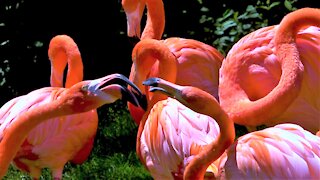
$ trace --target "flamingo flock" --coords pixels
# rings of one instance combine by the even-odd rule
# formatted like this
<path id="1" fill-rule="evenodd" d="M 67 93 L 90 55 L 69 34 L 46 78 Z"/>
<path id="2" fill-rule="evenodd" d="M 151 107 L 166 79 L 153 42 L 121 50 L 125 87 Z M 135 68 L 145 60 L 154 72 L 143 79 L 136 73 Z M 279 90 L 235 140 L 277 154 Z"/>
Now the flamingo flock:
<path id="1" fill-rule="evenodd" d="M 178 37 L 162 38 L 165 26 L 165 8 L 162 0 L 122 0 L 122 6 L 127 17 L 127 36 L 139 38 L 132 51 L 132 64 L 129 77 L 117 73 L 91 80 L 83 80 L 83 62 L 77 45 L 69 35 L 58 35 L 52 38 L 49 45 L 48 54 L 51 64 L 50 87 L 44 87 L 14 98 L 0 107 L 0 180 L 5 176 L 10 164 L 27 173 L 34 179 L 40 179 L 42 168 L 50 168 L 53 179 L 61 179 L 66 162 L 81 164 L 87 160 L 93 148 L 98 125 L 97 108 L 121 99 L 127 102 L 129 113 L 138 127 L 136 142 L 136 152 L 139 159 L 153 179 L 183 179 L 187 180 L 202 179 L 319 179 L 320 173 L 320 8 L 304 8 L 296 10 L 286 15 L 279 24 L 259 29 L 245 36 L 235 43 L 225 57 L 215 48 L 197 40 Z M 249 133 L 236 138 L 235 124 L 246 126 Z M 147 7 L 147 17 L 145 27 L 141 33 L 141 20 Z M 264 130 L 257 130 L 257 126 L 266 125 Z M 64 84 L 64 70 L 68 66 L 67 72 Z"/>

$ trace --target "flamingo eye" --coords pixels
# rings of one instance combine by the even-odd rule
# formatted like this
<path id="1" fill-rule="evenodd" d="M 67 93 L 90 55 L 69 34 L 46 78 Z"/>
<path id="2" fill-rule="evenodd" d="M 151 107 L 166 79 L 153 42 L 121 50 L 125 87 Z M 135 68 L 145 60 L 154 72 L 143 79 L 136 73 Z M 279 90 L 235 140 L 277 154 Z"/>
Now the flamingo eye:
<path id="1" fill-rule="evenodd" d="M 82 86 L 81 90 L 84 91 L 88 91 L 88 87 L 90 86 L 87 85 L 83 85 L 85 86 Z"/>

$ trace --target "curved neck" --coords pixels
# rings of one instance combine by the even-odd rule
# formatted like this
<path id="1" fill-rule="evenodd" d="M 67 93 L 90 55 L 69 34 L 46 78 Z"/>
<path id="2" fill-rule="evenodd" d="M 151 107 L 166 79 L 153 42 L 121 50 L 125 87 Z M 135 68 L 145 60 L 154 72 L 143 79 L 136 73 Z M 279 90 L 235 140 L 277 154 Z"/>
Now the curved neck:
<path id="1" fill-rule="evenodd" d="M 57 117 L 62 115 L 71 114 L 71 111 L 68 111 L 64 108 L 60 108 L 62 102 L 58 100 L 51 103 L 44 104 L 35 108 L 31 109 L 20 116 L 8 127 L 4 130 L 3 134 L 2 139 L 0 139 L 0 179 L 4 177 L 12 160 L 30 131 L 39 124 L 47 119 Z"/>
<path id="2" fill-rule="evenodd" d="M 147 21 L 144 29 L 141 36 L 141 39 L 146 39 L 150 38 L 151 39 L 155 39 L 160 40 L 164 31 L 165 23 L 165 14 L 164 5 L 162 1 L 163 0 L 148 0 L 146 1 L 147 13 Z"/>
<path id="3" fill-rule="evenodd" d="M 175 82 L 177 73 L 177 61 L 175 56 L 171 52 L 167 46 L 160 41 L 152 39 L 145 39 L 147 40 L 142 40 L 138 43 L 136 45 L 133 50 L 132 55 L 133 64 L 132 71 L 133 72 L 130 76 L 135 84 L 140 88 L 143 93 L 148 93 L 142 83 L 145 80 L 150 77 L 159 77 L 166 80 L 171 82 Z"/>
<path id="4" fill-rule="evenodd" d="M 209 145 L 203 146 L 203 150 L 199 154 L 195 156 L 187 166 L 184 173 L 184 179 L 191 179 L 189 180 L 198 179 L 203 179 L 205 174 L 206 170 L 209 166 L 211 164 L 218 159 L 233 142 L 235 138 L 235 133 L 234 124 L 225 111 L 221 107 L 219 103 L 217 102 L 215 98 L 207 93 L 204 93 L 208 95 L 201 99 L 206 101 L 191 105 L 185 104 L 190 108 L 195 111 L 199 113 L 207 115 L 215 119 L 218 124 L 220 129 L 220 133 L 216 139 L 211 143 Z M 197 96 L 201 96 L 203 94 L 199 92 Z M 191 107 L 193 106 L 200 106 L 198 107 Z"/>
<path id="5" fill-rule="evenodd" d="M 81 56 L 78 48 L 75 42 L 69 37 L 65 35 L 58 35 L 52 39 L 49 46 L 48 55 L 51 62 L 51 73 L 50 82 L 52 87 L 63 87 L 63 82 L 64 70 L 68 62 L 68 68 L 66 80 L 65 87 L 68 88 L 77 83 L 83 80 L 83 66 Z"/>
<path id="6" fill-rule="evenodd" d="M 239 91 L 233 94 L 243 95 L 242 96 L 241 100 L 235 103 L 230 100 L 228 103 L 234 108 L 227 110 L 234 121 L 241 124 L 250 125 L 254 126 L 263 124 L 270 119 L 275 118 L 285 111 L 295 99 L 299 95 L 302 83 L 304 67 L 300 59 L 299 53 L 295 41 L 295 37 L 297 33 L 302 27 L 310 25 L 315 25 L 320 27 L 320 9 L 304 8 L 291 13 L 284 17 L 277 29 L 274 37 L 276 50 L 275 53 L 282 67 L 282 73 L 281 78 L 277 86 L 266 96 L 256 101 L 251 102 L 243 91 Z"/>
<path id="7" fill-rule="evenodd" d="M 148 106 L 147 110 L 144 114 L 140 122 L 137 136 L 136 149 L 139 157 L 141 158 L 140 153 L 140 138 L 147 118 L 150 110 L 155 103 L 168 97 L 159 93 L 149 94 L 148 91 L 142 84 L 143 81 L 150 77 L 158 77 L 162 78 L 171 82 L 175 82 L 177 73 L 177 61 L 174 55 L 170 51 L 166 45 L 161 42 L 157 40 L 151 39 L 145 39 L 147 40 L 142 40 L 135 46 L 132 54 L 134 73 L 131 77 L 134 84 L 135 84 L 140 88 L 143 93 L 147 95 L 148 102 Z"/>

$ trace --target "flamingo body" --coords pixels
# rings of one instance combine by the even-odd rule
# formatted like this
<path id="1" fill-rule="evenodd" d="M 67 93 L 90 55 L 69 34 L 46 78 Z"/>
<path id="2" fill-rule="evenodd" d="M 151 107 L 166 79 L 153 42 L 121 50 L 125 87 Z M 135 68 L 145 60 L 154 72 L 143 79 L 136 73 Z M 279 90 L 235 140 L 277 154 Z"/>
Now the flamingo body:
<path id="1" fill-rule="evenodd" d="M 209 45 L 196 40 L 174 37 L 160 40 L 167 46 L 177 59 L 178 63 L 178 67 L 176 83 L 182 85 L 191 85 L 197 87 L 206 91 L 214 96 L 218 99 L 219 70 L 221 66 L 223 58 L 222 54 L 213 47 Z"/>
<path id="2" fill-rule="evenodd" d="M 52 170 L 52 174 L 54 178 L 61 179 L 64 165 L 70 161 L 76 164 L 81 164 L 88 158 L 92 150 L 98 124 L 98 117 L 96 109 L 91 111 L 66 116 L 62 116 L 45 121 L 31 130 L 14 159 L 13 164 L 20 169 L 29 173 L 32 177 L 36 179 L 40 177 L 42 168 L 48 168 Z M 4 121 L 11 121 L 17 118 L 29 110 L 50 102 L 55 101 L 59 96 L 60 88 L 64 89 L 63 81 L 64 70 L 68 64 L 67 78 L 66 76 L 65 88 L 69 88 L 83 79 L 83 66 L 81 56 L 77 45 L 72 38 L 66 35 L 57 35 L 51 39 L 48 50 L 48 54 L 51 64 L 51 72 L 50 83 L 52 88 L 46 88 L 32 92 L 30 94 L 18 97 L 10 101 L 1 109 L 0 118 Z"/>
<path id="3" fill-rule="evenodd" d="M 220 70 L 219 99 L 223 108 L 232 114 L 241 113 L 241 103 L 247 101 L 255 102 L 267 96 L 279 84 L 284 67 L 280 66 L 282 61 L 276 54 L 276 46 L 274 37 L 280 25 L 276 25 L 259 29 L 247 35 L 241 39 L 231 48 L 223 62 Z M 235 123 L 241 124 L 249 127 L 262 125 L 273 126 L 279 123 L 293 123 L 298 124 L 311 132 L 316 133 L 320 128 L 320 99 L 319 95 L 320 89 L 320 43 L 320 27 L 308 26 L 299 30 L 295 38 L 297 48 L 299 52 L 299 56 L 303 66 L 303 72 L 301 86 L 297 95 L 287 107 L 275 118 L 266 119 L 266 118 L 255 119 L 247 118 L 242 119 L 234 118 Z M 296 84 L 296 89 L 300 88 L 297 82 Z M 280 103 L 275 103 L 274 107 L 276 107 Z M 243 96 L 237 96 L 237 94 L 243 94 Z M 264 109 L 262 105 L 259 109 Z"/>
<path id="4" fill-rule="evenodd" d="M 142 86 L 142 81 L 147 78 L 156 76 L 164 77 L 171 81 L 175 81 L 179 70 L 179 64 L 175 55 L 170 51 L 170 47 L 160 41 L 152 39 L 144 39 L 135 45 L 132 55 L 134 71 L 131 72 L 132 80 L 140 88 L 142 92 L 146 94 L 148 105 L 147 109 L 144 113 L 140 122 L 137 137 L 136 148 L 138 156 L 141 161 L 150 172 L 155 179 L 167 178 L 171 179 L 176 178 L 182 178 L 185 166 L 201 149 L 197 148 L 206 143 L 214 138 L 219 129 L 215 124 L 215 121 L 208 117 L 200 115 L 190 110 L 177 101 L 157 93 L 150 93 L 147 89 Z M 197 57 L 195 53 L 187 53 L 178 56 L 184 65 L 188 66 L 189 60 L 185 60 L 185 56 Z M 208 170 L 208 175 L 218 169 L 213 165 Z M 194 75 L 190 73 L 185 76 Z"/>
<path id="5" fill-rule="evenodd" d="M 318 92 L 320 91 L 320 44 L 318 43 L 320 39 L 320 10 L 316 8 L 303 8 L 285 16 L 279 25 L 270 26 L 259 29 L 247 35 L 239 40 L 231 49 L 228 53 L 221 66 L 220 73 L 219 96 L 221 105 L 231 116 L 235 123 L 251 127 L 262 125 L 273 126 L 279 123 L 296 123 L 315 134 L 320 128 L 320 97 Z"/>
<path id="6" fill-rule="evenodd" d="M 320 138 L 307 131 L 295 124 L 280 124 L 273 127 L 267 128 L 263 130 L 250 133 L 238 138 L 238 140 L 227 149 L 225 154 L 221 157 L 220 173 L 225 173 L 225 179 L 246 179 L 250 178 L 261 179 L 272 179 L 276 178 L 281 179 L 318 179 L 320 175 Z"/>
<path id="7" fill-rule="evenodd" d="M 198 147 L 208 144 L 216 138 L 219 133 L 216 122 L 208 116 L 196 113 L 183 105 L 175 99 L 170 98 L 157 102 L 152 108 L 149 114 L 141 136 L 141 154 L 143 161 L 154 179 L 171 179 L 182 178 L 184 170 L 187 165 L 194 155 L 198 154 L 200 150 Z M 217 173 L 217 166 L 213 163 L 207 172 L 210 173 Z"/>
<path id="8" fill-rule="evenodd" d="M 19 168 L 30 173 L 31 176 L 38 177 L 41 175 L 41 170 L 46 167 L 52 170 L 54 177 L 61 177 L 63 168 L 67 162 L 77 158 L 79 163 L 83 163 L 83 159 L 87 159 L 88 155 L 90 154 L 93 143 L 91 145 L 86 143 L 92 142 L 92 138 L 95 134 L 97 127 L 97 121 L 93 118 L 98 118 L 95 110 L 90 110 L 90 111 L 78 114 L 54 118 L 42 123 L 37 126 L 29 133 L 27 138 L 15 157 L 13 163 Z M 7 123 L 9 123 L 28 111 L 44 104 L 46 104 L 56 100 L 61 92 L 60 88 L 50 87 L 34 91 L 26 95 L 14 99 L 8 102 L 5 107 L 1 108 L 1 115 L 0 119 L 2 120 L 1 127 L 5 127 Z M 85 145 L 89 145 L 90 150 L 83 154 L 82 157 L 77 157 L 78 153 Z"/>

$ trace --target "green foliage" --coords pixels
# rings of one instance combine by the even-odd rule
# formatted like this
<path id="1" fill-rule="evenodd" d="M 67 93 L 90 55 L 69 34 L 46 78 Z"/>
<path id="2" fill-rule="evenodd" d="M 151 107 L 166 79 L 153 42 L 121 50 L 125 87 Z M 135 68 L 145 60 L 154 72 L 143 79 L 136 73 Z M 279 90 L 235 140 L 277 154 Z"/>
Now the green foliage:
<path id="1" fill-rule="evenodd" d="M 123 179 L 152 179 L 149 173 L 140 163 L 134 151 L 127 154 L 115 153 L 109 156 L 95 156 L 89 159 L 84 164 L 80 165 L 75 165 L 68 163 L 65 167 L 63 175 L 63 179 L 66 180 L 94 179 L 100 180 Z M 4 180 L 31 180 L 31 177 L 29 175 L 18 170 L 15 167 L 11 166 Z M 40 180 L 45 180 L 52 179 L 49 169 L 44 169 L 41 176 Z"/>
<path id="2" fill-rule="evenodd" d="M 104 106 L 98 109 L 99 121 L 98 131 L 97 133 L 95 145 L 94 154 L 99 154 L 108 155 L 117 152 L 127 152 L 135 149 L 137 126 L 131 117 L 128 111 L 126 104 L 121 101 L 118 101 L 112 104 Z"/>
<path id="3" fill-rule="evenodd" d="M 250 32 L 267 25 L 267 20 L 262 18 L 262 14 L 257 12 L 257 8 L 251 5 L 248 5 L 245 12 L 243 13 L 238 12 L 231 9 L 227 9 L 224 13 L 221 18 L 218 18 L 214 24 L 216 28 L 214 34 L 218 37 L 213 43 L 216 48 L 225 54 L 230 48 L 230 44 L 234 44 L 237 41 L 242 37 Z"/>
<path id="4" fill-rule="evenodd" d="M 296 9 L 294 5 L 298 0 L 273 1 L 267 0 L 259 0 L 257 1 L 239 1 L 239 6 L 235 5 L 230 1 L 226 1 L 221 4 L 217 1 L 214 6 L 203 1 L 198 2 L 202 5 L 201 9 L 200 7 L 201 15 L 199 19 L 199 23 L 202 28 L 203 36 L 202 38 L 204 42 L 211 44 L 221 52 L 225 55 L 230 49 L 239 39 L 253 31 L 263 27 L 275 24 L 278 24 L 284 15 Z M 211 11 L 212 7 L 216 7 L 214 11 Z M 219 14 L 219 11 L 223 10 L 221 14 Z"/>
<path id="5" fill-rule="evenodd" d="M 120 153 L 115 153 L 109 156 L 104 157 L 100 157 L 96 156 L 87 161 L 87 162 L 80 166 L 73 166 L 70 164 L 67 165 L 63 176 L 64 179 L 72 180 L 85 179 L 151 179 L 150 175 L 140 163 L 135 153 L 131 152 L 127 155 Z"/>

